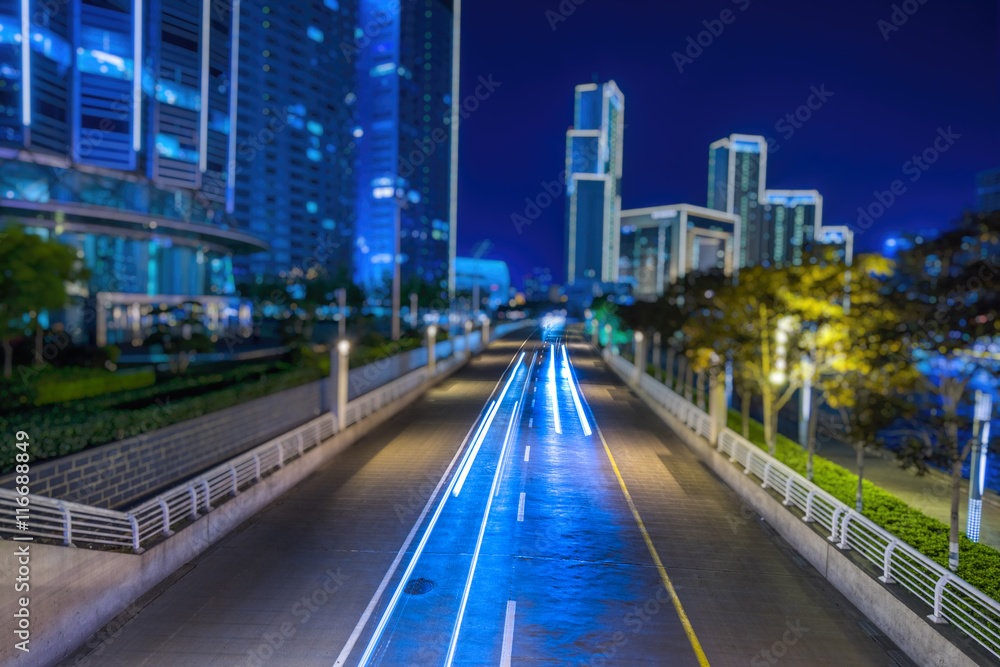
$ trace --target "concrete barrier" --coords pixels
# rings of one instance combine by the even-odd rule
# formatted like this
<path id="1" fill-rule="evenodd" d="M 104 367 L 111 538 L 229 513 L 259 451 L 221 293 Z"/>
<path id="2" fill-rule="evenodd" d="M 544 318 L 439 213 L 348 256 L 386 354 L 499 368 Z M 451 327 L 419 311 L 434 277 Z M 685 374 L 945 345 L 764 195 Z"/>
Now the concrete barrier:
<path id="1" fill-rule="evenodd" d="M 898 586 L 889 588 L 815 530 L 747 475 L 742 467 L 735 465 L 659 403 L 609 364 L 610 368 L 679 436 L 692 451 L 836 588 L 917 663 L 931 667 L 967 667 L 995 665 L 986 655 L 972 656 L 974 649 L 968 644 L 969 651 L 955 642 L 965 643 L 962 634 L 948 626 L 937 626 L 926 618 L 926 606 L 914 599 L 911 606 L 908 592 Z M 945 633 L 954 635 L 950 639 Z"/>

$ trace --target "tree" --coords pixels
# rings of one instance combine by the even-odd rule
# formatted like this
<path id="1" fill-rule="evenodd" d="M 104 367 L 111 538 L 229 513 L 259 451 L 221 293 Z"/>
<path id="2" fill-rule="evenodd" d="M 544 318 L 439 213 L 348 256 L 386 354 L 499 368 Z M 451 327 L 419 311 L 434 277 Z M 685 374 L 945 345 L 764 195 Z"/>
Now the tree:
<path id="1" fill-rule="evenodd" d="M 42 356 L 43 330 L 40 321 L 41 311 L 61 309 L 67 302 L 66 283 L 85 279 L 89 273 L 81 266 L 75 250 L 57 241 L 44 239 L 38 235 L 26 233 L 20 225 L 12 225 L 5 228 L 0 236 L 0 334 L 4 355 L 4 377 L 8 379 L 12 376 L 12 342 L 21 335 L 28 321 L 35 330 L 35 365 L 43 363 Z"/>
<path id="2" fill-rule="evenodd" d="M 717 354 L 716 359 L 725 359 L 728 354 L 739 367 L 744 393 L 744 406 L 748 406 L 747 389 L 752 386 L 762 398 L 765 441 L 771 454 L 776 453 L 777 421 L 778 412 L 791 398 L 801 382 L 795 371 L 796 361 L 788 356 L 788 351 L 797 347 L 801 321 L 797 314 L 790 314 L 786 297 L 790 285 L 795 285 L 791 270 L 755 266 L 742 271 L 737 278 L 728 280 L 715 290 L 706 290 L 701 296 L 707 301 L 694 311 L 683 328 L 693 347 L 694 358 L 704 360 L 712 357 L 697 353 L 697 348 L 712 348 Z"/>
<path id="3" fill-rule="evenodd" d="M 188 301 L 175 308 L 161 307 L 158 312 L 158 319 L 168 318 L 168 322 L 160 322 L 155 325 L 152 334 L 146 339 L 149 345 L 160 345 L 168 356 L 172 373 L 185 373 L 194 354 L 200 352 L 211 352 L 214 348 L 212 340 L 204 331 L 204 326 L 201 320 L 202 308 L 200 302 Z"/>
<path id="4" fill-rule="evenodd" d="M 905 326 L 909 341 L 908 351 L 913 365 L 921 371 L 924 391 L 914 397 L 929 419 L 923 419 L 926 432 L 918 437 L 925 446 L 904 449 L 903 464 L 915 465 L 923 459 L 944 463 L 952 479 L 949 546 L 949 569 L 957 570 L 959 559 L 959 512 L 962 465 L 969 453 L 971 443 L 960 441 L 959 430 L 965 420 L 959 414 L 961 404 L 967 401 L 967 388 L 976 372 L 984 367 L 982 358 L 971 354 L 977 343 L 983 345 L 993 341 L 1000 326 L 1000 294 L 991 278 L 996 274 L 1000 236 L 1000 212 L 989 215 L 966 215 L 955 227 L 931 241 L 914 243 L 911 249 L 899 254 L 900 276 L 895 287 L 896 296 L 905 300 Z"/>
<path id="5" fill-rule="evenodd" d="M 891 345 L 895 337 L 894 328 L 899 322 L 898 314 L 885 294 L 885 279 L 892 274 L 892 263 L 878 255 L 860 255 L 850 270 L 850 283 L 845 280 L 848 267 L 826 255 L 815 263 L 807 263 L 798 273 L 798 293 L 813 296 L 805 298 L 795 295 L 789 297 L 789 307 L 797 311 L 804 323 L 802 334 L 799 338 L 800 368 L 804 391 L 809 391 L 810 408 L 806 442 L 801 444 L 807 449 L 807 478 L 813 480 L 813 465 L 820 409 L 843 386 L 844 372 L 864 361 L 852 359 L 852 354 L 865 354 L 864 350 L 854 348 L 854 340 L 869 339 L 877 332 L 884 336 L 884 342 Z M 837 295 L 849 293 L 850 297 L 849 306 Z M 824 293 L 834 298 L 823 298 Z"/>
<path id="6" fill-rule="evenodd" d="M 901 396 L 912 390 L 918 379 L 918 373 L 902 352 L 906 343 L 902 337 L 893 335 L 894 330 L 874 330 L 862 332 L 855 329 L 859 334 L 843 352 L 834 359 L 831 369 L 835 376 L 827 377 L 823 391 L 828 403 L 839 412 L 846 429 L 846 436 L 856 452 L 858 482 L 856 492 L 855 510 L 859 512 L 863 511 L 864 456 L 866 449 L 880 445 L 880 432 L 895 423 L 904 412 Z"/>

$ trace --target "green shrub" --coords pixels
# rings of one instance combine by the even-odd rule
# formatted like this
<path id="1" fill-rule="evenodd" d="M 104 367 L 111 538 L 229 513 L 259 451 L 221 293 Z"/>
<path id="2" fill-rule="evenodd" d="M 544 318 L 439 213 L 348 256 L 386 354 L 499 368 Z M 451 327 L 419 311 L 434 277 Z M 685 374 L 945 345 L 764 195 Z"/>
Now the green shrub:
<path id="1" fill-rule="evenodd" d="M 883 528 L 942 566 L 947 567 L 949 530 L 948 525 L 913 508 L 900 499 L 868 481 L 863 479 L 864 516 Z M 990 597 L 1000 601 L 1000 552 L 989 546 L 974 542 L 960 535 L 960 560 L 958 575 Z M 833 496 L 850 507 L 854 506 L 858 478 L 856 474 L 819 456 L 814 456 L 814 482 Z M 800 474 L 805 475 L 807 451 L 797 443 L 780 434 L 777 438 L 777 458 Z M 750 420 L 750 440 L 764 451 L 763 425 L 755 420 Z M 741 417 L 739 412 L 730 409 L 728 416 L 728 427 L 738 433 L 741 431 Z"/>
<path id="2" fill-rule="evenodd" d="M 266 373 L 274 367 L 264 365 L 241 367 L 222 372 L 172 380 L 164 384 L 69 403 L 0 417 L 0 430 L 7 432 L 23 430 L 32 436 L 32 460 L 42 460 L 66 455 L 92 447 L 134 436 L 316 380 L 323 376 L 314 368 L 302 368 Z M 13 468 L 15 451 L 12 438 L 0 441 L 0 472 L 6 472 Z M 228 387 L 174 401 L 170 399 L 171 392 L 224 382 Z M 134 409 L 116 408 L 116 404 L 126 405 L 144 400 L 152 404 Z"/>
<path id="3" fill-rule="evenodd" d="M 56 373 L 49 372 L 40 376 L 35 388 L 35 405 L 43 405 L 73 400 L 153 385 L 156 379 L 155 372 L 150 370 L 136 372 L 114 373 L 100 369 L 73 369 L 79 377 L 74 378 L 64 371 L 70 369 L 61 369 Z"/>

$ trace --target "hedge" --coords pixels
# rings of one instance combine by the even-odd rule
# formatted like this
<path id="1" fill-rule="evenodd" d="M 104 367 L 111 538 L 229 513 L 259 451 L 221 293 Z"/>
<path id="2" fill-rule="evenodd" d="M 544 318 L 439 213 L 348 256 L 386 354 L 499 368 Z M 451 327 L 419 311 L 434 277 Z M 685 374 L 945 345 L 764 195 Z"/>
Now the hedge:
<path id="1" fill-rule="evenodd" d="M 123 373 L 116 373 L 101 369 L 77 369 L 85 372 L 83 376 L 74 379 L 65 377 L 64 373 L 53 374 L 48 373 L 40 377 L 35 387 L 36 395 L 34 401 L 34 405 L 43 405 L 85 398 L 154 385 L 157 376 L 153 370 Z"/>
<path id="2" fill-rule="evenodd" d="M 303 368 L 261 375 L 261 366 L 236 368 L 226 372 L 172 380 L 161 385 L 73 402 L 54 408 L 25 411 L 22 415 L 0 416 L 0 429 L 8 433 L 22 429 L 32 434 L 32 460 L 42 460 L 62 456 L 178 423 L 209 413 L 319 379 L 322 375 L 316 368 Z M 13 469 L 15 449 L 13 437 L 0 441 L 0 473 Z M 170 400 L 170 392 L 213 384 L 225 382 L 228 387 L 174 401 Z M 152 401 L 163 398 L 163 405 L 154 403 L 140 408 L 115 408 L 116 404 L 125 405 L 144 400 Z"/>
<path id="3" fill-rule="evenodd" d="M 911 507 L 900 499 L 865 479 L 863 483 L 864 516 L 941 565 L 947 568 L 948 556 L 949 526 Z M 958 575 L 987 595 L 1000 601 L 1000 552 L 992 547 L 971 541 L 964 534 L 960 536 L 960 555 Z M 850 471 L 819 456 L 814 455 L 814 482 L 842 502 L 851 507 L 855 504 L 858 476 Z M 776 458 L 805 476 L 807 451 L 797 443 L 778 433 Z M 762 425 L 755 420 L 750 420 L 750 440 L 766 452 Z M 741 414 L 731 409 L 728 415 L 728 426 L 737 433 L 741 433 Z"/>

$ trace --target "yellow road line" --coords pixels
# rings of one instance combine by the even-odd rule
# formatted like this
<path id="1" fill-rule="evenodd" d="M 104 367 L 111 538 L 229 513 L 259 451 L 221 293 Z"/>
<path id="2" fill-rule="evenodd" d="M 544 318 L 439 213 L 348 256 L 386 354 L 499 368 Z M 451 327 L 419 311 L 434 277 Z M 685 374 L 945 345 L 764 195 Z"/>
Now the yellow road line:
<path id="1" fill-rule="evenodd" d="M 709 663 L 691 624 L 678 597 L 664 566 L 654 546 L 634 503 L 608 445 L 600 428 L 597 426 L 597 431 L 633 516 L 642 534 L 650 554 L 660 574 L 662 580 L 671 598 L 682 625 L 700 664 L 703 667 L 709 667 Z"/>

